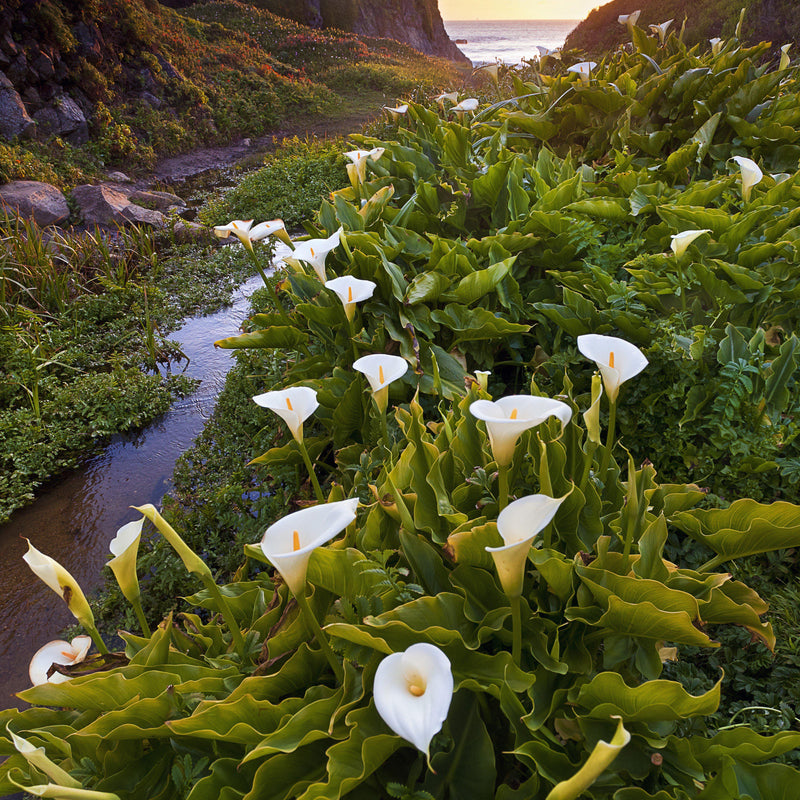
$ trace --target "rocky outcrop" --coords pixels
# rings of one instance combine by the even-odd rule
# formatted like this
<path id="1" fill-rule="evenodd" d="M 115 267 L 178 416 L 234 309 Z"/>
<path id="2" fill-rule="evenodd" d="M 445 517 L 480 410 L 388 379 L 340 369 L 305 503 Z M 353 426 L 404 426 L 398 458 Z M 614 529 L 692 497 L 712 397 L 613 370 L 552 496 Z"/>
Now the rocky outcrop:
<path id="1" fill-rule="evenodd" d="M 426 54 L 468 63 L 468 60 L 447 35 L 436 0 L 254 0 L 254 4 L 312 27 L 336 28 L 365 36 L 389 38 L 405 43 Z"/>
<path id="2" fill-rule="evenodd" d="M 49 184 L 33 181 L 16 181 L 0 186 L 0 207 L 14 215 L 26 218 L 31 218 L 41 227 L 60 224 L 69 218 L 69 210 L 66 199 L 59 189 Z"/>
<path id="3" fill-rule="evenodd" d="M 84 223 L 90 226 L 98 225 L 103 227 L 121 225 L 129 223 L 149 225 L 155 227 L 162 227 L 167 223 L 164 215 L 157 210 L 145 208 L 131 202 L 129 195 L 105 184 L 95 185 L 85 184 L 74 188 L 71 194 L 77 203 Z"/>
<path id="4" fill-rule="evenodd" d="M 9 79 L 0 71 L 0 138 L 11 139 L 20 136 L 31 135 L 35 126 L 34 120 L 30 117 L 20 96 Z"/>

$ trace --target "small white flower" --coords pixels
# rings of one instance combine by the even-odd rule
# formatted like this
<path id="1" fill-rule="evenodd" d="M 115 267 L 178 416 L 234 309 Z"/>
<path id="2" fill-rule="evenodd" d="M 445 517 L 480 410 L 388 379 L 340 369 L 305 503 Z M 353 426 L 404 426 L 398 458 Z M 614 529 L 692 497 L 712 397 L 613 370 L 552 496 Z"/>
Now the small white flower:
<path id="1" fill-rule="evenodd" d="M 661 45 L 665 44 L 666 35 L 669 28 L 675 20 L 671 19 L 658 25 L 652 24 L 648 27 L 652 32 L 657 34 Z"/>
<path id="2" fill-rule="evenodd" d="M 54 683 L 60 683 L 69 680 L 67 676 L 55 671 L 48 679 L 47 673 L 53 664 L 66 666 L 82 662 L 86 657 L 92 643 L 91 637 L 87 635 L 81 635 L 74 638 L 69 642 L 61 640 L 55 640 L 46 644 L 35 653 L 30 662 L 29 669 L 29 677 L 34 686 L 49 682 Z"/>
<path id="3" fill-rule="evenodd" d="M 325 268 L 325 262 L 328 254 L 338 246 L 343 228 L 340 227 L 335 233 L 324 239 L 317 238 L 296 242 L 294 252 L 283 256 L 283 260 L 292 263 L 307 262 L 312 266 L 321 282 L 325 283 L 326 279 Z"/>
<path id="4" fill-rule="evenodd" d="M 371 387 L 376 404 L 381 412 L 385 411 L 388 403 L 388 385 L 403 376 L 408 371 L 408 364 L 402 357 L 384 354 L 372 354 L 357 359 L 353 364 L 353 368 L 365 375 Z"/>
<path id="5" fill-rule="evenodd" d="M 721 38 L 716 37 L 709 40 L 712 50 L 712 54 L 715 56 L 719 55 L 723 47 L 724 42 Z"/>
<path id="6" fill-rule="evenodd" d="M 412 744 L 429 759 L 430 742 L 435 734 L 440 731 L 447 716 L 453 695 L 454 683 L 450 662 L 442 650 L 430 643 L 418 643 L 412 645 L 403 652 L 386 656 L 379 664 L 374 678 L 373 695 L 377 711 L 392 731 Z"/>
<path id="7" fill-rule="evenodd" d="M 749 202 L 752 187 L 759 183 L 763 177 L 763 173 L 756 163 L 752 160 L 748 158 L 740 156 L 735 156 L 731 158 L 739 165 L 741 171 L 742 185 L 742 198 L 745 203 Z"/>
<path id="8" fill-rule="evenodd" d="M 396 107 L 392 107 L 384 106 L 383 109 L 392 121 L 397 122 L 401 120 L 407 113 L 409 108 L 408 104 L 402 104 Z"/>
<path id="9" fill-rule="evenodd" d="M 580 62 L 567 68 L 567 71 L 573 73 L 577 73 L 584 84 L 588 84 L 589 82 L 592 70 L 597 66 L 597 63 L 592 61 L 586 61 L 584 62 Z"/>
<path id="10" fill-rule="evenodd" d="M 377 285 L 373 281 L 363 280 L 350 276 L 343 276 L 325 282 L 325 286 L 336 293 L 343 305 L 348 320 L 353 321 L 356 304 L 371 298 Z"/>
<path id="11" fill-rule="evenodd" d="M 641 13 L 641 10 L 636 10 L 626 15 L 619 15 L 618 20 L 619 24 L 627 26 L 629 29 L 634 26 L 637 22 Z"/>
<path id="12" fill-rule="evenodd" d="M 133 603 L 139 602 L 140 590 L 136 570 L 138 549 L 144 521 L 144 516 L 121 527 L 108 546 L 113 557 L 108 563 L 126 599 Z"/>
<path id="13" fill-rule="evenodd" d="M 671 236 L 671 248 L 675 255 L 679 258 L 683 255 L 690 244 L 700 236 L 706 233 L 710 233 L 711 229 L 703 229 L 699 230 L 688 230 Z"/>

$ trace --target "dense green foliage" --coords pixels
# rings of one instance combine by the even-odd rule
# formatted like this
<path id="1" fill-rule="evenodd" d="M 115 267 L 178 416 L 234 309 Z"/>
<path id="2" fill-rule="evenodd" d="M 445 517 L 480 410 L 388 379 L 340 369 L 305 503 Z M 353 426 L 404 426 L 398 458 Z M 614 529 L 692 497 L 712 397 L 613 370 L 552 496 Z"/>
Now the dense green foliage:
<path id="1" fill-rule="evenodd" d="M 777 704 L 767 722 L 750 727 L 742 702 L 778 644 L 763 598 L 726 570 L 737 561 L 761 557 L 784 580 L 780 565 L 800 548 L 800 513 L 794 476 L 798 357 L 796 205 L 800 192 L 797 65 L 761 62 L 764 47 L 743 48 L 733 39 L 714 55 L 689 49 L 673 35 L 662 48 L 635 28 L 633 53 L 616 53 L 582 77 L 555 63 L 553 73 L 504 74 L 497 103 L 455 120 L 438 109 L 411 103 L 404 123 L 383 138 L 353 137 L 371 153 L 319 210 L 315 233 L 340 235 L 325 264 L 296 261 L 242 334 L 217 344 L 242 351 L 247 376 L 316 390 L 319 405 L 289 442 L 251 440 L 259 501 L 274 483 L 295 490 L 290 471 L 305 464 L 323 476 L 328 504 L 358 497 L 359 515 L 336 542 L 316 541 L 301 588 L 288 591 L 285 561 L 301 558 L 301 530 L 284 553 L 246 543 L 244 563 L 224 587 L 151 506 L 141 509 L 202 584 L 183 613 L 168 616 L 152 635 L 124 633 L 125 653 L 98 656 L 65 671 L 73 680 L 34 687 L 21 695 L 33 708 L 2 712 L 0 791 L 66 781 L 112 797 L 261 799 L 366 798 L 673 800 L 778 800 L 794 793 L 799 771 L 788 762 L 800 745 L 793 699 Z M 451 663 L 455 689 L 443 729 L 433 738 L 428 761 L 378 711 L 376 671 L 385 658 L 420 643 L 437 646 Z M 502 458 L 498 434 L 471 411 L 473 402 L 511 395 L 558 396 L 558 418 L 531 419 Z M 220 547 L 239 536 L 234 510 L 251 501 L 232 482 L 217 499 L 232 511 L 175 517 L 196 547 L 204 522 L 218 527 L 201 540 Z M 615 391 L 613 354 L 596 364 L 576 351 L 576 336 L 611 334 L 621 363 L 637 343 L 650 362 Z M 352 360 L 366 353 L 398 355 L 408 371 L 391 383 L 387 415 Z M 559 500 L 551 520 L 504 531 L 499 511 L 535 492 Z M 322 280 L 324 270 L 375 284 L 352 317 Z M 517 589 L 486 549 L 502 543 L 522 575 Z M 745 640 L 753 665 L 732 675 L 717 669 Z M 10 731 L 40 746 L 67 774 L 33 759 Z M 734 156 L 753 158 L 775 174 L 747 184 L 748 161 L 733 167 Z M 786 652 L 771 679 L 796 683 L 795 664 Z M 191 458 L 196 472 L 216 469 L 207 442 Z M 406 675 L 408 716 L 421 687 Z M 217 568 L 230 569 L 229 553 L 202 555 Z M 673 237 L 688 231 L 693 238 L 684 251 Z M 486 390 L 478 370 L 492 370 Z M 502 421 L 519 421 L 516 406 Z"/>

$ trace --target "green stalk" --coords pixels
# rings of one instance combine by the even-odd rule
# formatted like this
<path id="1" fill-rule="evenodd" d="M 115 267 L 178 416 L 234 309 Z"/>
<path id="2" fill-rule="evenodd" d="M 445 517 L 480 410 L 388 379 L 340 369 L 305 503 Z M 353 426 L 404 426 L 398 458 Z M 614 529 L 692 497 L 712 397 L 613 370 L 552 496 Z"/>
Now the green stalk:
<path id="1" fill-rule="evenodd" d="M 235 646 L 243 662 L 246 660 L 246 649 L 244 640 L 238 624 L 229 605 L 211 576 L 201 575 L 201 578 L 206 588 L 216 601 L 226 623 L 231 631 Z"/>
<path id="2" fill-rule="evenodd" d="M 313 633 L 332 669 L 338 681 L 341 683 L 343 679 L 343 675 L 342 668 L 337 659 L 321 627 L 312 610 L 304 593 L 295 596 L 302 613 L 307 624 L 311 629 Z"/>
<path id="3" fill-rule="evenodd" d="M 325 503 L 325 498 L 314 470 L 311 460 L 304 442 L 300 440 L 297 440 L 298 445 L 311 480 L 318 503 L 323 504 Z"/>
<path id="4" fill-rule="evenodd" d="M 521 656 L 522 632 L 521 605 L 521 596 L 510 597 L 512 615 L 512 659 L 519 668 Z"/>
<path id="5" fill-rule="evenodd" d="M 611 452 L 614 442 L 616 419 L 616 400 L 610 401 L 609 418 L 605 450 L 603 454 L 599 472 L 600 479 L 605 488 L 607 477 L 607 473 L 610 462 Z"/>
<path id="6" fill-rule="evenodd" d="M 99 652 L 104 655 L 109 653 L 108 649 L 99 633 L 95 627 L 84 624 L 85 628 L 88 632 Z"/>
<path id="7" fill-rule="evenodd" d="M 721 555 L 717 555 L 699 567 L 697 571 L 703 573 L 708 572 L 713 569 L 714 569 L 729 559 L 728 557 Z"/>
<path id="8" fill-rule="evenodd" d="M 141 629 L 143 636 L 148 637 L 151 635 L 151 631 L 147 622 L 140 600 L 137 598 L 136 600 L 131 602 Z"/>
<path id="9" fill-rule="evenodd" d="M 499 495 L 498 500 L 498 511 L 502 511 L 508 504 L 509 490 L 509 484 L 508 477 L 509 465 L 502 465 L 498 467 L 498 491 Z"/>
<path id="10" fill-rule="evenodd" d="M 381 431 L 385 446 L 387 451 L 391 452 L 391 445 L 392 443 L 389 437 L 387 417 L 386 409 L 383 409 L 380 413 L 380 417 Z"/>
<path id="11" fill-rule="evenodd" d="M 352 348 L 353 351 L 354 361 L 359 359 L 359 352 L 355 340 L 355 327 L 353 319 L 348 318 L 348 323 Z"/>

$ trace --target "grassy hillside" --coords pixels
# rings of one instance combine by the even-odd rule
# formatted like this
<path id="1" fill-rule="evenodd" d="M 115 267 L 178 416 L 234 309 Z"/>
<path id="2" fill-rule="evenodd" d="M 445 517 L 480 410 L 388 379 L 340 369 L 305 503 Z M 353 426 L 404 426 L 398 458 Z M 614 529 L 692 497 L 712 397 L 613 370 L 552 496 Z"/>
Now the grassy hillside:
<path id="1" fill-rule="evenodd" d="M 375 108 L 417 88 L 432 89 L 454 78 L 450 64 L 423 56 L 409 48 L 386 40 L 365 40 L 351 34 L 317 31 L 239 2 L 206 3 L 177 11 L 150 0 L 45 0 L 30 7 L 24 0 L 11 0 L 10 12 L 0 20 L 0 40 L 11 41 L 16 64 L 22 57 L 27 69 L 6 72 L 31 113 L 52 96 L 65 93 L 80 105 L 89 123 L 89 144 L 77 147 L 55 137 L 0 144 L 0 180 L 44 179 L 67 185 L 83 179 L 86 174 L 123 164 L 127 170 L 150 167 L 158 156 L 179 153 L 204 144 L 228 142 L 238 137 L 262 135 L 303 115 L 346 116 L 365 104 L 364 93 Z M 51 74 L 35 69 L 44 56 L 54 67 Z"/>

